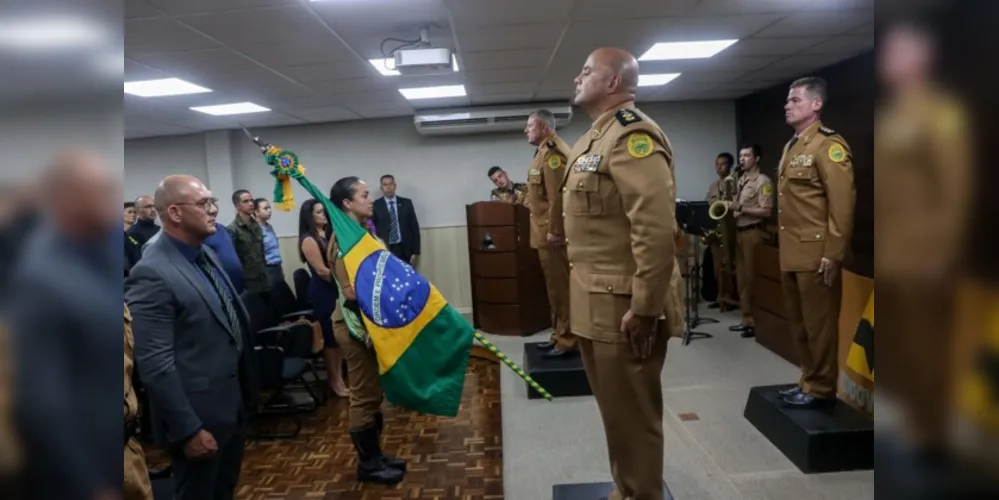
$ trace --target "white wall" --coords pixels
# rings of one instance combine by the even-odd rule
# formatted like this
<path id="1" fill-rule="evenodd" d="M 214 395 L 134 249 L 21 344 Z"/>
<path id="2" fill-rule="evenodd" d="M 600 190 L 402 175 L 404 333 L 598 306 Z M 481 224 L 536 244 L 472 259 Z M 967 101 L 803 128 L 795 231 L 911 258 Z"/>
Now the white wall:
<path id="1" fill-rule="evenodd" d="M 401 195 L 414 199 L 421 225 L 426 228 L 464 225 L 464 205 L 487 198 L 492 186 L 485 172 L 492 165 L 504 166 L 514 180 L 524 181 L 533 150 L 519 133 L 422 138 L 415 131 L 410 117 L 252 130 L 265 140 L 296 152 L 305 164 L 310 180 L 325 191 L 339 178 L 348 175 L 357 175 L 366 180 L 377 194 L 377 179 L 386 172 L 395 175 Z M 721 151 L 736 152 L 736 132 L 734 101 L 705 101 L 701 102 L 653 103 L 641 106 L 667 133 L 675 149 L 677 192 L 679 198 L 702 199 L 715 176 L 713 169 L 714 158 Z M 169 174 L 187 173 L 208 181 L 209 166 L 206 162 L 206 134 L 188 136 L 131 140 L 125 142 L 126 199 L 152 191 L 160 179 Z M 259 150 L 239 132 L 231 132 L 232 188 L 248 188 L 257 196 L 271 197 L 273 183 Z M 297 231 L 297 213 L 275 213 L 273 223 L 280 236 L 294 236 Z M 578 113 L 560 135 L 571 144 L 589 128 L 590 118 Z M 226 222 L 234 215 L 227 201 L 231 192 L 216 193 L 223 203 L 220 220 Z M 296 199 L 306 199 L 305 191 L 296 185 Z"/>

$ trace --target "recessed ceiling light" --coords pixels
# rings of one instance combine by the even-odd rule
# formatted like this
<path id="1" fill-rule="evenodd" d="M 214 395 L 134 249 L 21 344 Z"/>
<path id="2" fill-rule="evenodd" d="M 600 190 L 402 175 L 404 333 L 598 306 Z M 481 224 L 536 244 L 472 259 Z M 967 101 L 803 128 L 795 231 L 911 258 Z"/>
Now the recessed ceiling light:
<path id="1" fill-rule="evenodd" d="M 680 73 L 669 73 L 665 74 L 640 74 L 638 84 L 639 87 L 654 86 L 660 86 L 665 84 L 680 76 Z"/>
<path id="2" fill-rule="evenodd" d="M 240 114 L 264 112 L 270 111 L 270 109 L 248 102 L 237 103 L 220 105 L 193 107 L 189 109 L 196 111 L 216 116 L 222 116 Z"/>
<path id="3" fill-rule="evenodd" d="M 639 58 L 639 61 L 709 58 L 720 52 L 738 41 L 739 40 L 731 40 L 657 43 Z"/>
<path id="4" fill-rule="evenodd" d="M 453 70 L 455 73 L 459 72 L 459 66 L 456 57 L 456 55 L 452 54 L 452 64 Z"/>
<path id="5" fill-rule="evenodd" d="M 399 92 L 405 97 L 410 100 L 454 97 L 459 97 L 466 96 L 465 85 L 452 85 L 450 86 L 441 86 L 417 88 L 399 89 Z"/>
<path id="6" fill-rule="evenodd" d="M 369 63 L 377 69 L 383 76 L 397 76 L 401 73 L 395 69 L 395 63 L 394 58 L 386 58 L 384 59 L 368 59 Z"/>
<path id="7" fill-rule="evenodd" d="M 130 94 L 142 97 L 157 97 L 212 92 L 211 90 L 176 78 L 161 79 L 127 82 L 124 83 L 124 92 Z"/>
<path id="8" fill-rule="evenodd" d="M 4 27 L 0 32 L 0 47 L 15 49 L 49 49 L 91 47 L 105 40 L 107 35 L 105 30 L 82 19 L 68 18 L 58 18 L 45 16 L 34 19 L 5 19 Z"/>

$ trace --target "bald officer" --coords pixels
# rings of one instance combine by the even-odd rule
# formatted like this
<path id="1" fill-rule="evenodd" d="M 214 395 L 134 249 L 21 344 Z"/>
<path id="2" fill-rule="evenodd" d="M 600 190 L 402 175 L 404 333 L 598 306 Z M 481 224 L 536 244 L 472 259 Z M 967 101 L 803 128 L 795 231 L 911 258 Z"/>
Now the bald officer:
<path id="1" fill-rule="evenodd" d="M 527 201 L 531 214 L 531 230 L 530 241 L 531 247 L 537 250 L 544 275 L 553 319 L 553 332 L 548 342 L 540 346 L 547 351 L 543 357 L 559 357 L 576 351 L 576 340 L 569 330 L 568 264 L 563 227 L 561 204 L 553 203 L 560 195 L 559 190 L 565 171 L 567 157 L 571 147 L 556 134 L 554 114 L 543 108 L 530 116 L 525 131 L 529 143 L 537 148 L 528 171 Z M 552 207 L 559 207 L 558 212 L 553 212 Z"/>
<path id="2" fill-rule="evenodd" d="M 804 408 L 821 406 L 835 401 L 838 370 L 838 322 L 841 298 L 841 266 L 849 255 L 856 197 L 851 153 L 848 145 L 841 135 L 821 123 L 820 115 L 827 98 L 827 82 L 817 77 L 807 77 L 792 82 L 785 107 L 786 121 L 796 133 L 786 146 L 779 166 L 778 199 L 780 260 L 782 283 L 787 303 L 791 331 L 799 356 L 802 374 L 798 384 L 780 393 L 787 405 Z"/>
<path id="3" fill-rule="evenodd" d="M 771 216 L 773 203 L 773 184 L 769 177 L 759 171 L 759 163 L 761 155 L 759 145 L 749 144 L 742 147 L 739 154 L 740 167 L 743 173 L 738 182 L 735 202 L 731 208 L 735 219 L 737 248 L 736 259 L 736 270 L 742 320 L 741 324 L 728 328 L 732 331 L 740 331 L 743 338 L 755 337 L 755 324 L 752 312 L 752 296 L 755 248 L 768 237 L 764 227 L 766 219 Z"/>
<path id="4" fill-rule="evenodd" d="M 683 329 L 683 308 L 680 293 L 680 273 L 675 257 L 675 191 L 672 147 L 660 127 L 633 105 L 638 79 L 638 63 L 632 55 L 619 49 L 603 48 L 591 53 L 577 79 L 574 102 L 595 121 L 572 149 L 563 186 L 563 202 L 570 273 L 570 320 L 572 333 L 577 336 L 584 367 L 603 420 L 615 489 L 610 499 L 663 500 L 662 475 L 664 459 L 662 384 L 660 378 L 670 336 L 681 336 Z"/>

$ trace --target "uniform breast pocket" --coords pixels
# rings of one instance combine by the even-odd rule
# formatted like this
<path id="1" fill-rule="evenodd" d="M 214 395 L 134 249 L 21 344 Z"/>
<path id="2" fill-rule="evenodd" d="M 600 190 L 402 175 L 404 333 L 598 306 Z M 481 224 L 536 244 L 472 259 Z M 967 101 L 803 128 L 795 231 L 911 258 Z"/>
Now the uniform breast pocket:
<path id="1" fill-rule="evenodd" d="M 806 183 L 811 182 L 813 177 L 815 174 L 814 168 L 808 167 L 791 167 L 787 169 L 786 175 L 788 180 L 792 182 L 797 182 Z"/>
<path id="2" fill-rule="evenodd" d="M 571 208 L 566 212 L 576 215 L 598 215 L 602 213 L 602 206 L 599 194 L 600 181 L 600 175 L 596 173 L 580 173 L 573 176 L 566 181 L 566 187 L 571 196 L 572 203 Z"/>
<path id="3" fill-rule="evenodd" d="M 542 176 L 538 173 L 531 173 L 528 177 L 528 183 L 535 186 L 543 184 Z"/>
<path id="4" fill-rule="evenodd" d="M 615 274 L 590 274 L 586 282 L 590 312 L 590 321 L 597 329 L 612 332 L 620 331 L 621 320 L 631 306 L 632 284 L 632 276 Z"/>

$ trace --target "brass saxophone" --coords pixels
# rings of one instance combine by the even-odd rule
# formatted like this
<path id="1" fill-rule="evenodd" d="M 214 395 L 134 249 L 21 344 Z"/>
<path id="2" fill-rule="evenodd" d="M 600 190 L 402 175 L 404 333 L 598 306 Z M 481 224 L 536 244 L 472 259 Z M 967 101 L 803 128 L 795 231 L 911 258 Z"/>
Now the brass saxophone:
<path id="1" fill-rule="evenodd" d="M 736 252 L 735 221 L 730 207 L 738 194 L 737 190 L 738 182 L 738 170 L 736 167 L 727 177 L 722 180 L 718 190 L 720 199 L 712 203 L 709 208 L 709 216 L 714 220 L 718 221 L 718 225 L 704 236 L 705 244 L 718 244 L 722 250 L 723 268 L 729 271 L 734 271 Z"/>

